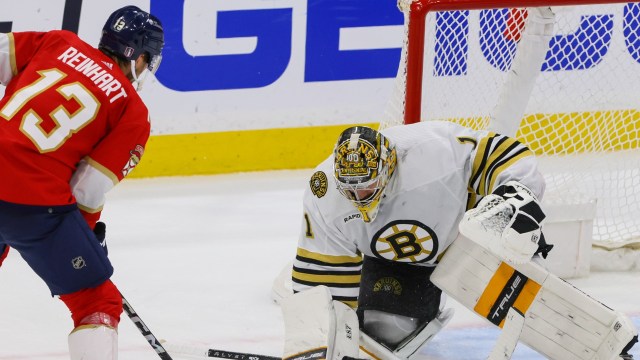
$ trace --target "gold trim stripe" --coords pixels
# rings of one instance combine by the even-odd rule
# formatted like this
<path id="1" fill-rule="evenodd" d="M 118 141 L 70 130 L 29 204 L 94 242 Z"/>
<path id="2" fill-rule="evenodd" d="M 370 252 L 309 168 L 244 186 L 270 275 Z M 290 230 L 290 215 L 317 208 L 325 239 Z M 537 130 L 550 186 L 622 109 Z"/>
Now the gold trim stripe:
<path id="1" fill-rule="evenodd" d="M 140 163 L 127 178 L 136 178 L 161 176 L 223 174 L 230 173 L 287 169 L 312 169 L 329 156 L 341 131 L 355 124 L 343 124 L 345 125 L 252 130 L 205 133 L 161 135 L 151 136 L 145 147 L 145 153 Z M 379 124 L 360 124 L 376 128 Z"/>
<path id="2" fill-rule="evenodd" d="M 313 358 L 316 360 L 322 360 L 326 358 L 326 354 L 328 348 L 324 346 L 312 349 L 301 352 L 285 357 L 283 357 L 283 360 L 291 360 L 295 358 L 306 359 L 308 355 L 311 359 L 311 355 L 317 355 L 318 352 L 324 352 L 325 356 L 325 357 L 319 358 Z"/>
<path id="3" fill-rule="evenodd" d="M 10 62 L 11 70 L 14 77 L 18 74 L 17 63 L 15 47 L 15 41 L 14 37 L 12 33 L 8 33 L 9 44 L 10 50 L 9 48 L 10 54 Z"/>
<path id="4" fill-rule="evenodd" d="M 538 294 L 542 286 L 534 281 L 530 279 L 528 279 L 524 287 L 517 298 L 513 306 L 523 314 L 527 314 L 526 313 Z M 500 326 L 503 327 L 504 319 Z"/>
<path id="5" fill-rule="evenodd" d="M 533 152 L 527 149 L 527 150 L 520 153 L 512 157 L 504 163 L 496 167 L 491 175 L 489 184 L 489 188 L 487 189 L 488 193 L 493 191 L 495 182 L 500 174 L 506 169 L 510 167 L 514 163 L 525 157 L 532 156 Z M 524 146 L 520 148 L 524 150 Z"/>
<path id="6" fill-rule="evenodd" d="M 302 257 L 307 258 L 329 264 L 354 264 L 361 263 L 363 259 L 359 256 L 345 256 L 329 255 L 312 252 L 302 248 L 297 248 L 297 255 Z"/>
<path id="7" fill-rule="evenodd" d="M 490 141 L 492 142 L 495 137 L 495 133 L 491 133 L 486 137 L 482 138 L 478 144 L 475 158 L 473 159 L 472 174 L 469 184 L 470 187 L 475 189 L 476 192 L 481 195 L 486 195 L 481 192 L 481 188 L 479 185 L 476 189 L 473 185 L 477 182 L 480 184 L 482 180 L 481 178 L 483 170 L 487 164 L 488 150 L 490 150 L 490 147 L 488 147 Z"/>
<path id="8" fill-rule="evenodd" d="M 365 353 L 369 356 L 374 360 L 380 360 L 382 359 L 374 355 L 371 351 L 368 350 L 363 346 L 362 345 L 359 347 L 361 351 Z"/>
<path id="9" fill-rule="evenodd" d="M 361 276 L 348 274 L 342 275 L 333 274 L 329 275 L 313 274 L 304 273 L 293 270 L 292 277 L 299 280 L 316 283 L 323 284 L 331 283 L 334 284 L 340 283 L 341 284 L 359 284 Z"/>
<path id="10" fill-rule="evenodd" d="M 89 165 L 90 165 L 102 173 L 113 182 L 114 186 L 118 184 L 119 180 L 117 176 L 107 168 L 95 160 L 89 157 L 85 157 L 85 159 Z"/>
<path id="11" fill-rule="evenodd" d="M 485 288 L 474 308 L 474 311 L 485 318 L 487 318 L 493 305 L 511 277 L 515 270 L 504 262 L 502 262 Z"/>
<path id="12" fill-rule="evenodd" d="M 78 208 L 83 211 L 87 213 L 91 213 L 92 214 L 97 213 L 102 211 L 104 205 L 96 209 L 92 209 L 87 207 L 80 204 L 77 204 Z"/>
<path id="13" fill-rule="evenodd" d="M 357 300 L 355 301 L 340 301 L 342 302 L 353 309 L 356 309 L 358 305 L 358 301 Z"/>
<path id="14" fill-rule="evenodd" d="M 480 173 L 480 177 L 478 185 L 478 189 L 480 193 L 485 195 L 490 193 L 491 189 L 487 189 L 486 185 L 488 174 L 497 159 L 501 157 L 509 147 L 511 145 L 517 141 L 514 139 L 507 138 L 503 136 L 494 136 L 493 149 L 489 148 L 486 150 L 487 154 L 483 156 L 486 160 L 482 169 L 479 169 Z"/>
<path id="15" fill-rule="evenodd" d="M 289 169 L 312 169 L 329 156 L 340 132 L 355 124 L 344 125 L 234 131 L 208 133 L 154 135 L 149 138 L 141 163 L 127 178 L 165 176 L 205 175 L 257 171 Z M 603 112 L 560 114 L 539 114 L 526 117 L 516 137 L 536 154 L 566 154 L 597 150 L 608 143 L 610 152 L 640 147 L 640 112 L 633 110 L 615 110 Z M 599 141 L 575 142 L 574 147 L 567 148 L 566 144 L 589 135 L 593 125 L 608 131 L 600 136 Z M 476 129 L 484 127 L 489 120 L 483 118 L 450 119 Z M 482 156 L 473 159 L 473 173 L 475 177 Z M 576 123 L 572 118 L 590 118 L 589 125 Z M 535 127 L 530 125 L 541 119 L 545 122 Z M 548 133 L 555 133 L 556 140 L 548 139 Z M 376 128 L 378 124 L 370 123 L 365 125 Z M 484 154 L 484 149 L 478 149 L 478 154 Z"/>

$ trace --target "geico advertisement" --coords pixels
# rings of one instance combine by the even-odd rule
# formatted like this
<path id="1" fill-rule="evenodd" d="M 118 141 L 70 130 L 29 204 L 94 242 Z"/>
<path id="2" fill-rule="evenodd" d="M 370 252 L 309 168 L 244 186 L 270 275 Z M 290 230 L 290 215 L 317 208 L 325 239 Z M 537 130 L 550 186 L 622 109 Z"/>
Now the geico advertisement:
<path id="1" fill-rule="evenodd" d="M 162 62 L 155 78 L 148 80 L 141 94 L 152 112 L 154 134 L 178 134 L 240 130 L 302 127 L 379 121 L 393 88 L 401 52 L 404 18 L 394 0 L 160 0 L 155 1 L 39 0 L 12 2 L 2 0 L 5 5 L 0 15 L 0 31 L 46 30 L 63 28 L 75 31 L 89 43 L 97 45 L 102 26 L 109 13 L 122 6 L 132 4 L 151 11 L 164 23 L 166 42 Z M 546 73 L 583 71 L 602 66 L 615 32 L 620 32 L 628 61 L 635 64 L 640 61 L 640 42 L 636 26 L 639 20 L 638 4 L 627 4 L 622 19 L 608 13 L 581 14 L 572 33 L 555 35 L 542 71 Z M 427 75 L 436 78 L 461 80 L 473 76 L 467 62 L 472 60 L 471 51 L 476 48 L 483 67 L 474 67 L 475 71 L 493 71 L 504 68 L 514 55 L 513 41 L 489 29 L 502 29 L 506 16 L 484 16 L 481 11 L 477 33 L 440 31 L 448 18 L 442 15 L 428 26 L 435 27 L 436 41 L 431 57 L 427 58 Z M 584 44 L 576 51 L 565 55 L 564 48 L 577 40 Z M 460 22 L 470 21 L 468 12 L 460 12 L 454 17 Z"/>

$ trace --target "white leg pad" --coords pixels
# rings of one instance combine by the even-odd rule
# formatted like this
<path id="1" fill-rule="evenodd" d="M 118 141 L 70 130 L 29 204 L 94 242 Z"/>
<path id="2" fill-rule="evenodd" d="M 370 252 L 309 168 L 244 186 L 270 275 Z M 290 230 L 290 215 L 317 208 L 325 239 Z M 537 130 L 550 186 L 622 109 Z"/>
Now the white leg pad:
<path id="1" fill-rule="evenodd" d="M 102 325 L 83 325 L 74 329 L 68 337 L 69 351 L 71 360 L 117 360 L 118 356 L 118 338 L 117 331 L 113 328 Z"/>
<path id="2" fill-rule="evenodd" d="M 274 280 L 272 284 L 271 295 L 273 301 L 277 304 L 281 304 L 282 299 L 289 297 L 293 295 L 292 284 L 292 272 L 293 262 L 291 261 L 285 265 L 278 275 Z"/>
<path id="3" fill-rule="evenodd" d="M 282 299 L 281 304 L 285 326 L 285 344 L 283 360 L 313 359 L 320 358 L 331 360 L 341 360 L 345 356 L 357 358 L 359 353 L 359 325 L 357 315 L 353 309 L 341 302 L 332 300 L 328 287 L 323 286 L 317 286 L 310 289 Z"/>
<path id="4" fill-rule="evenodd" d="M 607 307 L 533 262 L 517 265 L 512 265 L 502 262 L 496 255 L 474 242 L 461 235 L 449 248 L 431 277 L 432 282 L 446 293 L 468 308 L 502 328 L 509 308 L 514 307 L 524 315 L 524 325 L 519 340 L 551 359 L 576 360 L 588 359 L 607 360 L 617 359 L 619 354 L 637 333 L 635 328 L 628 317 Z"/>

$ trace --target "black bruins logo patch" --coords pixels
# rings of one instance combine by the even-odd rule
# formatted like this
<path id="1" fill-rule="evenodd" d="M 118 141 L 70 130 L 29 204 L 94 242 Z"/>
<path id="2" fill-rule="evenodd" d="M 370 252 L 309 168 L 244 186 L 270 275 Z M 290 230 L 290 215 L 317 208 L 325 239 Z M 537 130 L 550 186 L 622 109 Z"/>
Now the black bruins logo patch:
<path id="1" fill-rule="evenodd" d="M 373 254 L 379 258 L 393 261 L 409 263 L 423 263 L 434 259 L 438 251 L 438 240 L 434 231 L 426 225 L 414 220 L 398 220 L 388 224 L 380 230 L 373 236 L 370 247 Z"/>
<path id="2" fill-rule="evenodd" d="M 327 177 L 325 173 L 321 171 L 316 171 L 312 176 L 309 182 L 310 188 L 312 192 L 316 197 L 321 198 L 327 193 L 328 185 Z"/>
<path id="3" fill-rule="evenodd" d="M 400 282 L 396 279 L 391 277 L 383 277 L 376 281 L 373 288 L 373 292 L 381 292 L 392 293 L 395 295 L 400 296 L 402 293 L 402 286 Z"/>

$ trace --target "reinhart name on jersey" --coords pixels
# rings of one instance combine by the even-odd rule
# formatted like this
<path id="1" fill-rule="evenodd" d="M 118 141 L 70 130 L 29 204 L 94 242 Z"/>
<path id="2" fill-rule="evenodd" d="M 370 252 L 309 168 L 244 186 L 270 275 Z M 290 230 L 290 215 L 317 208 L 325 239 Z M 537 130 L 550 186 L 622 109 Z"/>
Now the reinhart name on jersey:
<path id="1" fill-rule="evenodd" d="M 127 97 L 126 91 L 122 88 L 122 84 L 97 63 L 75 48 L 70 46 L 67 50 L 62 53 L 57 59 L 86 76 L 97 85 L 99 89 L 103 91 L 107 97 L 110 97 L 110 104 L 120 98 Z M 104 62 L 102 63 L 111 69 L 112 68 L 112 64 Z M 117 92 L 112 96 L 110 95 L 114 92 Z"/>

